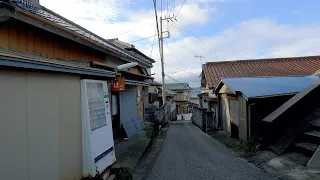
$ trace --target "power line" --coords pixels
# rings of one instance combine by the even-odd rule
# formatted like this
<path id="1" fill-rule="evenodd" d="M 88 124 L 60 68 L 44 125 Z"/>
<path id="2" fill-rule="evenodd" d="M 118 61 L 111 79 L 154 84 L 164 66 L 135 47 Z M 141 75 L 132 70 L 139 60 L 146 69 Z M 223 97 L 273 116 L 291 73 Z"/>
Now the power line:
<path id="1" fill-rule="evenodd" d="M 162 5 L 163 7 L 163 1 L 161 0 L 161 18 L 162 16 L 162 12 L 163 10 Z"/>
<path id="2" fill-rule="evenodd" d="M 201 59 L 205 57 L 201 56 L 202 55 L 196 55 L 193 57 L 198 58 L 199 58 L 201 65 L 203 64 Z"/>
<path id="3" fill-rule="evenodd" d="M 170 67 L 173 68 L 174 68 L 178 70 L 182 71 L 191 75 L 193 75 L 197 77 L 199 77 L 199 76 L 192 73 L 188 71 L 183 70 L 178 68 L 165 63 L 164 62 L 165 65 Z"/>
<path id="4" fill-rule="evenodd" d="M 186 30 L 185 31 L 189 32 L 189 34 L 190 34 L 200 42 L 207 48 L 208 48 L 209 52 L 215 53 L 215 56 L 219 57 L 221 60 L 225 60 L 225 58 L 224 58 L 219 54 L 215 51 L 209 48 L 201 39 L 197 38 L 198 37 L 187 28 L 182 24 L 181 23 L 177 21 L 177 23 L 179 23 L 182 28 Z"/>
<path id="5" fill-rule="evenodd" d="M 150 55 L 150 59 L 152 56 L 154 45 L 155 40 L 156 36 L 154 36 L 154 37 L 151 50 Z"/>
<path id="6" fill-rule="evenodd" d="M 189 36 L 190 36 L 191 39 L 194 40 L 196 45 L 205 52 L 217 58 L 217 59 L 224 60 L 223 58 L 218 55 L 213 53 L 214 51 L 209 49 L 206 45 L 202 42 L 204 46 L 202 47 L 204 48 L 199 47 L 201 46 L 200 41 L 195 35 L 188 32 L 180 27 L 177 27 L 177 26 L 173 24 L 174 28 L 186 35 Z"/>
<path id="7" fill-rule="evenodd" d="M 208 47 L 201 39 L 197 38 L 197 36 L 195 35 L 182 24 L 177 21 L 177 23 L 180 23 L 178 24 L 177 25 L 181 24 L 180 25 L 180 28 L 184 31 L 188 33 L 186 34 L 189 34 L 196 40 L 201 43 L 202 43 L 202 44 L 206 49 L 207 47 L 208 52 L 222 60 L 225 60 L 225 58 L 224 58 L 216 52 Z"/>
<path id="8" fill-rule="evenodd" d="M 186 1 L 187 0 L 184 0 L 176 16 L 175 17 L 176 19 L 179 14 L 183 6 Z"/>
<path id="9" fill-rule="evenodd" d="M 129 32 L 135 31 L 144 27 L 146 27 L 154 24 L 152 23 L 150 24 L 149 24 L 142 26 L 138 28 L 132 29 L 131 30 L 116 34 L 110 35 L 113 36 L 117 36 L 128 33 Z"/>
<path id="10" fill-rule="evenodd" d="M 169 0 L 167 0 L 167 16 L 169 16 Z"/>
<path id="11" fill-rule="evenodd" d="M 176 43 L 182 47 L 187 51 L 193 56 L 196 54 L 198 54 L 194 52 L 191 47 L 190 47 L 182 41 L 177 41 L 179 40 L 175 41 L 171 40 L 175 43 Z M 173 33 L 172 34 L 173 36 Z"/>
<path id="12" fill-rule="evenodd" d="M 158 35 L 156 33 L 155 35 L 147 37 L 140 39 L 129 42 L 129 43 L 133 43 L 145 40 L 156 36 Z"/>
<path id="13" fill-rule="evenodd" d="M 194 53 L 193 52 L 189 52 L 191 51 L 187 49 L 186 46 L 183 46 L 182 43 L 180 44 L 181 41 L 174 41 L 170 38 L 169 38 L 172 42 L 177 44 L 182 47 L 185 51 L 189 53 L 193 56 L 194 56 Z"/>
<path id="14" fill-rule="evenodd" d="M 182 83 L 175 79 L 171 77 L 166 74 L 167 77 L 175 81 L 176 82 L 181 83 L 179 84 L 184 84 L 186 83 Z"/>
<path id="15" fill-rule="evenodd" d="M 184 85 L 186 83 L 181 83 L 181 82 L 171 77 L 166 74 L 167 77 L 180 84 Z M 190 88 L 193 90 L 197 90 L 195 91 L 200 92 L 202 91 L 194 89 Z"/>

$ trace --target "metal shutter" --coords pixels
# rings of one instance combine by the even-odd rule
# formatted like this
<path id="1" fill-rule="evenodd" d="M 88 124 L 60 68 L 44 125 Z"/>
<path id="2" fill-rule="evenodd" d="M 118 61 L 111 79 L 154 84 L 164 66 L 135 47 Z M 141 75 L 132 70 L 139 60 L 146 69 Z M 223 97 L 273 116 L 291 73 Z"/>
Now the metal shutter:
<path id="1" fill-rule="evenodd" d="M 144 127 L 144 124 L 143 119 L 138 116 L 137 95 L 137 87 L 135 86 L 126 86 L 126 90 L 121 92 L 120 93 L 120 119 L 128 137 L 130 137 L 136 134 L 141 131 Z"/>

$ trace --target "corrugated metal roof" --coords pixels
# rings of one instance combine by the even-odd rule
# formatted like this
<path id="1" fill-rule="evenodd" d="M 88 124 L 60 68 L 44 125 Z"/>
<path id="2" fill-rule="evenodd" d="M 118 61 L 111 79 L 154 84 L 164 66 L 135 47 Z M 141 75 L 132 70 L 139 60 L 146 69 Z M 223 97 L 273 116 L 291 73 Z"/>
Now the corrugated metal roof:
<path id="1" fill-rule="evenodd" d="M 166 89 L 175 90 L 186 90 L 190 89 L 191 91 L 191 88 L 190 88 L 188 83 L 169 83 L 165 85 Z"/>
<path id="2" fill-rule="evenodd" d="M 311 76 L 303 76 L 281 77 L 267 77 L 245 78 L 223 78 L 221 81 L 230 89 L 234 92 L 240 92 L 247 98 L 262 97 L 266 96 L 286 94 L 299 92 L 308 86 L 320 77 L 313 75 Z"/>

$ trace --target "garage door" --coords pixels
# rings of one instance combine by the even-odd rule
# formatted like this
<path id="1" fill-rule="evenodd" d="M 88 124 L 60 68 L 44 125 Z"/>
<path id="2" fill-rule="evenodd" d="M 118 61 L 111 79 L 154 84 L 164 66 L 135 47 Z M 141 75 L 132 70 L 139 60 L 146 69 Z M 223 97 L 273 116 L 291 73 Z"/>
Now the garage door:
<path id="1" fill-rule="evenodd" d="M 120 116 L 121 122 L 125 130 L 128 137 L 130 137 L 136 134 L 141 131 L 144 127 L 144 123 L 142 118 L 138 116 L 137 96 L 137 87 L 135 86 L 126 86 L 126 90 L 121 92 L 120 93 Z"/>

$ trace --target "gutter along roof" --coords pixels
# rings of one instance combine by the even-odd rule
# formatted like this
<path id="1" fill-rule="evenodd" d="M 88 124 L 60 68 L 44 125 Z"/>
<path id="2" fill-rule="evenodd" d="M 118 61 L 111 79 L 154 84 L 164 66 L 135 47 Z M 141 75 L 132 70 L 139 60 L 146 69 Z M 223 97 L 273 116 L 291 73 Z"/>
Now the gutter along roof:
<path id="1" fill-rule="evenodd" d="M 20 2 L 11 2 L 10 5 L 4 2 L 0 2 L 2 6 L 8 9 L 13 10 L 17 13 L 49 25 L 53 27 L 63 31 L 74 37 L 85 41 L 95 46 L 99 47 L 98 50 L 101 51 L 100 47 L 107 53 L 113 53 L 120 58 L 126 61 L 131 60 L 128 62 L 137 62 L 141 65 L 147 67 L 152 67 L 152 62 L 145 61 L 131 55 L 119 47 L 102 38 L 97 35 L 74 23 L 61 16 L 42 6 L 38 5 L 33 5 L 23 4 L 29 2 L 22 1 Z M 13 14 L 7 14 L 14 18 L 18 18 Z M 76 39 L 71 39 L 74 40 Z"/>
<path id="2" fill-rule="evenodd" d="M 89 75 L 104 77 L 111 77 L 111 78 L 115 77 L 120 74 L 114 72 L 100 69 L 93 68 L 89 67 L 88 62 L 79 61 L 75 60 L 70 61 L 66 60 L 62 60 L 51 58 L 42 57 L 42 56 L 29 53 L 20 52 L 6 49 L 0 47 L 0 66 L 15 67 L 29 69 L 45 70 L 50 71 L 59 72 L 63 72 L 76 74 Z"/>
<path id="3" fill-rule="evenodd" d="M 142 79 L 154 79 L 153 77 L 141 74 L 134 73 L 129 71 L 123 70 L 119 70 L 118 72 L 125 76 L 126 75 L 130 75 L 128 76 Z M 90 61 L 90 67 L 94 67 L 101 68 L 113 71 L 117 70 L 116 69 L 116 67 L 112 67 L 107 65 L 106 64 L 92 61 Z"/>

